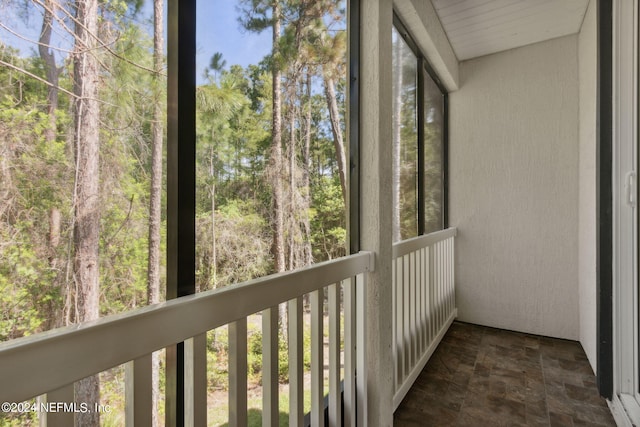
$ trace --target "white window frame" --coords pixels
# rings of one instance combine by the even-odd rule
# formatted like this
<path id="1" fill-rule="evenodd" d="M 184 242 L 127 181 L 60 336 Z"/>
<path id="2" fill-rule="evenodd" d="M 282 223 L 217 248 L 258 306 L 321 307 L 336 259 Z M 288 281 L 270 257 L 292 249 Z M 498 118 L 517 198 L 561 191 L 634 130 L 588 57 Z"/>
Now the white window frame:
<path id="1" fill-rule="evenodd" d="M 638 194 L 636 181 L 638 146 L 637 134 L 638 110 L 638 4 L 627 0 L 613 1 L 613 103 L 612 107 L 613 119 L 613 178 L 613 321 L 613 391 L 612 411 L 619 425 L 640 425 L 640 387 L 638 357 L 639 346 L 638 339 L 638 231 L 637 200 Z"/>

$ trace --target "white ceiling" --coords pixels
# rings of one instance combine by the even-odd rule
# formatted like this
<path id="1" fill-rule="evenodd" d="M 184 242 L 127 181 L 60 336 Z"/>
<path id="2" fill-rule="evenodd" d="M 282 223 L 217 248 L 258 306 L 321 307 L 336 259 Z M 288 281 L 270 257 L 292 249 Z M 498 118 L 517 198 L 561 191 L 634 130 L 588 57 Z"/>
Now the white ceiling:
<path id="1" fill-rule="evenodd" d="M 458 60 L 464 60 L 579 32 L 589 0 L 431 0 L 447 35 Z"/>

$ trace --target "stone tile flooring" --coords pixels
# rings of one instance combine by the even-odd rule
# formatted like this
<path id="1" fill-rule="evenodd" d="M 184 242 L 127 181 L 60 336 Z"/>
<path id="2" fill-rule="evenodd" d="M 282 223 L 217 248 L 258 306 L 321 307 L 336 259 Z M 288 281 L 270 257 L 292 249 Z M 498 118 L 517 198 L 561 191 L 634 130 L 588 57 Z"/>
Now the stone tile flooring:
<path id="1" fill-rule="evenodd" d="M 593 373 L 582 348 L 577 342 L 537 336 L 462 323 L 455 321 L 394 415 L 394 426 L 616 426 L 606 403 L 598 394 Z"/>

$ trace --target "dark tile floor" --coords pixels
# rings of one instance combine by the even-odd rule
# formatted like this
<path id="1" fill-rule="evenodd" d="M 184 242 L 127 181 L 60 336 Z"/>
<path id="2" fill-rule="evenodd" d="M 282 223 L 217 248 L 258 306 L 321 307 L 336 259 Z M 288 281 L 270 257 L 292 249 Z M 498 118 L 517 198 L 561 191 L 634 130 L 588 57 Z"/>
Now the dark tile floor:
<path id="1" fill-rule="evenodd" d="M 454 322 L 437 349 L 394 415 L 394 426 L 611 426 L 615 424 L 605 401 L 598 395 L 592 370 L 581 346 L 576 342 L 537 336 Z"/>

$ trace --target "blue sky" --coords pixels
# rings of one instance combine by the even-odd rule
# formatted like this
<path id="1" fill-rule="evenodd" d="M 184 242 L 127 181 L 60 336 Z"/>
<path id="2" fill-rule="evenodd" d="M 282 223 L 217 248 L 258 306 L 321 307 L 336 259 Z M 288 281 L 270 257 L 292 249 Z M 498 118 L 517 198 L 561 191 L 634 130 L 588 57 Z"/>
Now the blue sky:
<path id="1" fill-rule="evenodd" d="M 197 67 L 200 74 L 196 77 L 200 80 L 203 69 L 207 66 L 212 55 L 216 52 L 221 52 L 228 66 L 238 64 L 244 67 L 250 64 L 256 64 L 270 51 L 272 43 L 272 36 L 270 31 L 265 31 L 259 34 L 247 32 L 241 29 L 237 19 L 238 15 L 236 8 L 237 1 L 223 0 L 197 0 L 197 7 Z"/>
<path id="2" fill-rule="evenodd" d="M 211 56 L 216 52 L 221 52 L 228 66 L 238 64 L 244 67 L 250 64 L 257 64 L 271 49 L 271 34 L 269 30 L 259 34 L 247 32 L 240 28 L 236 7 L 237 1 L 233 0 L 197 0 L 197 13 L 198 19 L 196 24 L 197 38 L 197 79 L 201 84 L 204 69 L 209 63 Z M 15 16 L 12 9 L 5 6 L 0 8 L 0 20 L 14 31 L 28 39 L 34 41 L 38 39 L 41 22 L 41 15 L 39 11 L 34 11 L 27 22 Z M 24 56 L 33 51 L 38 51 L 36 45 L 17 38 L 4 29 L 0 27 L 0 41 L 18 48 Z M 52 42 L 55 46 L 71 49 L 72 39 L 59 29 L 54 34 Z M 150 20 L 152 13 L 152 0 L 146 0 L 141 14 Z M 67 55 L 56 54 L 57 59 Z M 66 41 L 61 38 L 66 35 Z"/>

